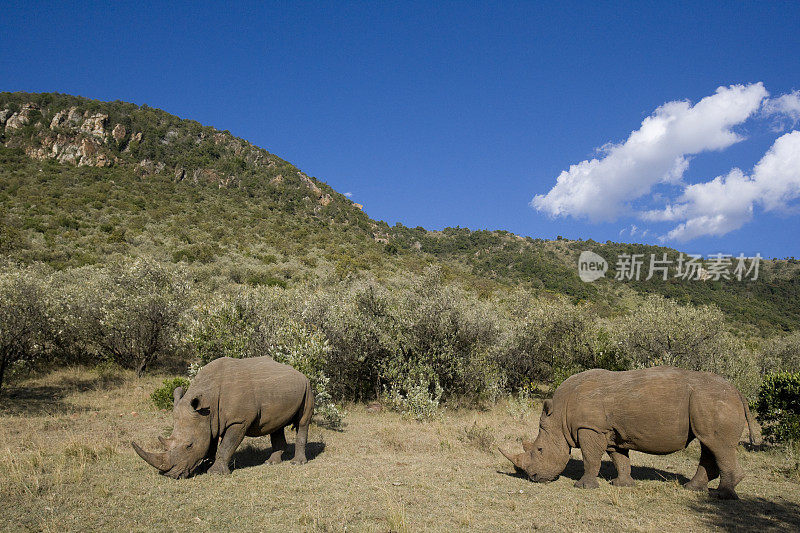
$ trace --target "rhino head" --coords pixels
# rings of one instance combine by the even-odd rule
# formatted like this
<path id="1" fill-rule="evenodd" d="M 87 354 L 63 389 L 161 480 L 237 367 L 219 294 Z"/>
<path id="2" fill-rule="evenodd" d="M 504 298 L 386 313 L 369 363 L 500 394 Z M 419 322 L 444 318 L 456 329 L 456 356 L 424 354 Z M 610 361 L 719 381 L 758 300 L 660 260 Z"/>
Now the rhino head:
<path id="1" fill-rule="evenodd" d="M 559 421 L 554 418 L 552 400 L 547 399 L 544 403 L 540 421 L 539 433 L 534 442 L 523 442 L 523 452 L 516 454 L 512 454 L 500 448 L 501 453 L 512 462 L 517 470 L 524 472 L 533 482 L 548 482 L 557 479 L 569 461 L 570 455 L 570 447 L 565 438 Z"/>
<path id="2" fill-rule="evenodd" d="M 208 455 L 212 439 L 211 410 L 207 395 L 202 393 L 185 395 L 182 387 L 177 387 L 174 392 L 173 413 L 174 427 L 172 435 L 167 439 L 159 436 L 159 440 L 166 450 L 162 452 L 149 452 L 144 450 L 133 441 L 132 446 L 138 455 L 162 474 L 176 479 L 188 477 L 194 473 Z"/>

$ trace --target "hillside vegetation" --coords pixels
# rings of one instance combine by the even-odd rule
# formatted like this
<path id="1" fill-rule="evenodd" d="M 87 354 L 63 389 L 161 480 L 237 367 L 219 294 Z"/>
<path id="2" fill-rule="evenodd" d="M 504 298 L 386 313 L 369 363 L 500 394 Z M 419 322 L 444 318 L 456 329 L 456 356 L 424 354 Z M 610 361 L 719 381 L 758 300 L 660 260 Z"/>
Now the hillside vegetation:
<path id="1" fill-rule="evenodd" d="M 611 274 L 589 285 L 578 278 L 576 264 L 581 250 L 594 250 L 613 267 L 619 254 L 667 254 L 674 261 L 680 252 L 656 246 L 522 237 L 508 232 L 446 228 L 437 232 L 374 221 L 354 202 L 280 158 L 231 135 L 152 108 L 120 102 L 101 102 L 60 94 L 0 93 L 0 250 L 4 259 L 0 276 L 0 332 L 23 328 L 25 335 L 0 338 L 0 381 L 21 379 L 31 370 L 47 364 L 112 362 L 141 372 L 170 360 L 182 374 L 188 362 L 206 362 L 221 355 L 304 354 L 309 345 L 321 347 L 314 364 L 334 400 L 390 399 L 399 409 L 419 414 L 442 401 L 494 402 L 504 394 L 540 383 L 557 383 L 571 373 L 590 367 L 617 369 L 664 364 L 711 370 L 731 378 L 751 399 L 766 373 L 797 369 L 800 277 L 796 259 L 762 261 L 758 280 L 684 280 L 616 281 Z"/>

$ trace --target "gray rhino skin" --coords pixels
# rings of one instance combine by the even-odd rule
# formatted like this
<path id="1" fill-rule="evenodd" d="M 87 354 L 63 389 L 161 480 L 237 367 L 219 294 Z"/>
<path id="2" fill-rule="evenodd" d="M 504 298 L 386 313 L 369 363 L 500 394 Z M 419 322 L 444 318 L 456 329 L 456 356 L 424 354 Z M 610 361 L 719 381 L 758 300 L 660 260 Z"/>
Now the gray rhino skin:
<path id="1" fill-rule="evenodd" d="M 173 415 L 174 425 L 170 438 L 159 438 L 166 452 L 146 452 L 133 441 L 132 445 L 139 456 L 166 476 L 182 479 L 193 474 L 206 459 L 214 459 L 208 473 L 230 474 L 229 463 L 234 452 L 246 436 L 256 437 L 270 435 L 273 452 L 266 463 L 273 464 L 279 463 L 286 444 L 284 428 L 292 423 L 297 429 L 294 464 L 306 463 L 305 450 L 309 425 L 313 414 L 314 398 L 309 380 L 294 368 L 276 362 L 270 357 L 235 359 L 225 357 L 215 360 L 201 368 L 186 393 L 180 388 L 175 389 Z"/>
<path id="2" fill-rule="evenodd" d="M 618 476 L 610 482 L 617 486 L 633 486 L 628 450 L 657 454 L 668 454 L 686 448 L 695 437 L 701 442 L 701 456 L 695 476 L 684 487 L 693 490 L 706 490 L 708 482 L 720 476 L 719 488 L 713 493 L 721 499 L 738 499 L 734 487 L 744 478 L 737 461 L 736 449 L 746 423 L 752 444 L 760 441 L 760 428 L 751 415 L 747 403 L 737 389 L 722 377 L 711 373 L 690 371 L 671 367 L 655 367 L 646 369 L 618 372 L 596 369 L 573 375 L 562 383 L 555 392 L 552 400 L 545 400 L 540 420 L 539 434 L 533 443 L 523 442 L 523 452 L 516 455 L 500 450 L 519 470 L 524 471 L 534 482 L 548 482 L 557 478 L 569 461 L 571 448 L 580 447 L 583 456 L 584 474 L 574 485 L 581 488 L 597 488 L 602 455 L 607 451 L 615 466 Z"/>

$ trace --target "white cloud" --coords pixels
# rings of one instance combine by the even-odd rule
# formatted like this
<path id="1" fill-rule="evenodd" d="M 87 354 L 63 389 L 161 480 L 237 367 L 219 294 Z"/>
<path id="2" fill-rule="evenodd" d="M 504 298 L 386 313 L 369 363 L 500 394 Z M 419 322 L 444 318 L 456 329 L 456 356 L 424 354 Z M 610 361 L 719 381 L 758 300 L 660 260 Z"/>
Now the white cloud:
<path id="1" fill-rule="evenodd" d="M 345 197 L 350 198 L 354 195 L 353 194 L 352 192 L 345 192 L 344 195 Z"/>
<path id="2" fill-rule="evenodd" d="M 795 125 L 800 119 L 800 90 L 796 90 L 773 99 L 766 100 L 762 109 L 766 115 L 775 115 L 788 117 Z"/>
<path id="3" fill-rule="evenodd" d="M 731 129 L 746 120 L 758 111 L 768 94 L 762 83 L 717 88 L 716 94 L 704 98 L 693 106 L 687 101 L 668 102 L 656 109 L 624 143 L 606 145 L 601 150 L 604 156 L 572 165 L 558 176 L 556 184 L 546 195 L 536 195 L 530 203 L 535 209 L 553 216 L 585 217 L 594 222 L 614 220 L 623 214 L 632 212 L 630 202 L 647 194 L 659 183 L 679 184 L 689 163 L 688 156 L 711 150 L 721 150 L 744 139 Z"/>
<path id="4" fill-rule="evenodd" d="M 719 176 L 710 181 L 687 186 L 676 203 L 668 205 L 662 210 L 649 211 L 642 214 L 642 218 L 652 221 L 682 221 L 660 239 L 683 241 L 706 235 L 719 236 L 739 228 L 752 219 L 755 205 L 759 205 L 766 211 L 783 211 L 789 209 L 789 202 L 800 198 L 800 131 L 793 131 L 778 138 L 748 176 L 736 167 L 724 176 Z"/>

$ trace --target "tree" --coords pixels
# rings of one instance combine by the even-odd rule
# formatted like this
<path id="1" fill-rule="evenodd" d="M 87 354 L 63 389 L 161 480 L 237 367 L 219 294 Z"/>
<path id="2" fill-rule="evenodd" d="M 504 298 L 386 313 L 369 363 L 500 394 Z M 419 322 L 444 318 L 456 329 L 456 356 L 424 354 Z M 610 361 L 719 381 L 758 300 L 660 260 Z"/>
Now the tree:
<path id="1" fill-rule="evenodd" d="M 136 370 L 138 376 L 142 375 L 150 364 L 173 346 L 181 317 L 188 301 L 188 285 L 175 272 L 153 261 L 141 259 L 130 265 L 115 265 L 106 270 L 92 272 L 81 286 L 80 305 L 80 327 L 95 346 L 100 356 L 108 357 L 124 367 Z"/>
<path id="2" fill-rule="evenodd" d="M 46 334 L 48 322 L 41 279 L 33 270 L 28 269 L 0 274 L 0 392 L 2 392 L 3 380 L 10 366 L 19 361 L 32 361 L 45 354 Z"/>

